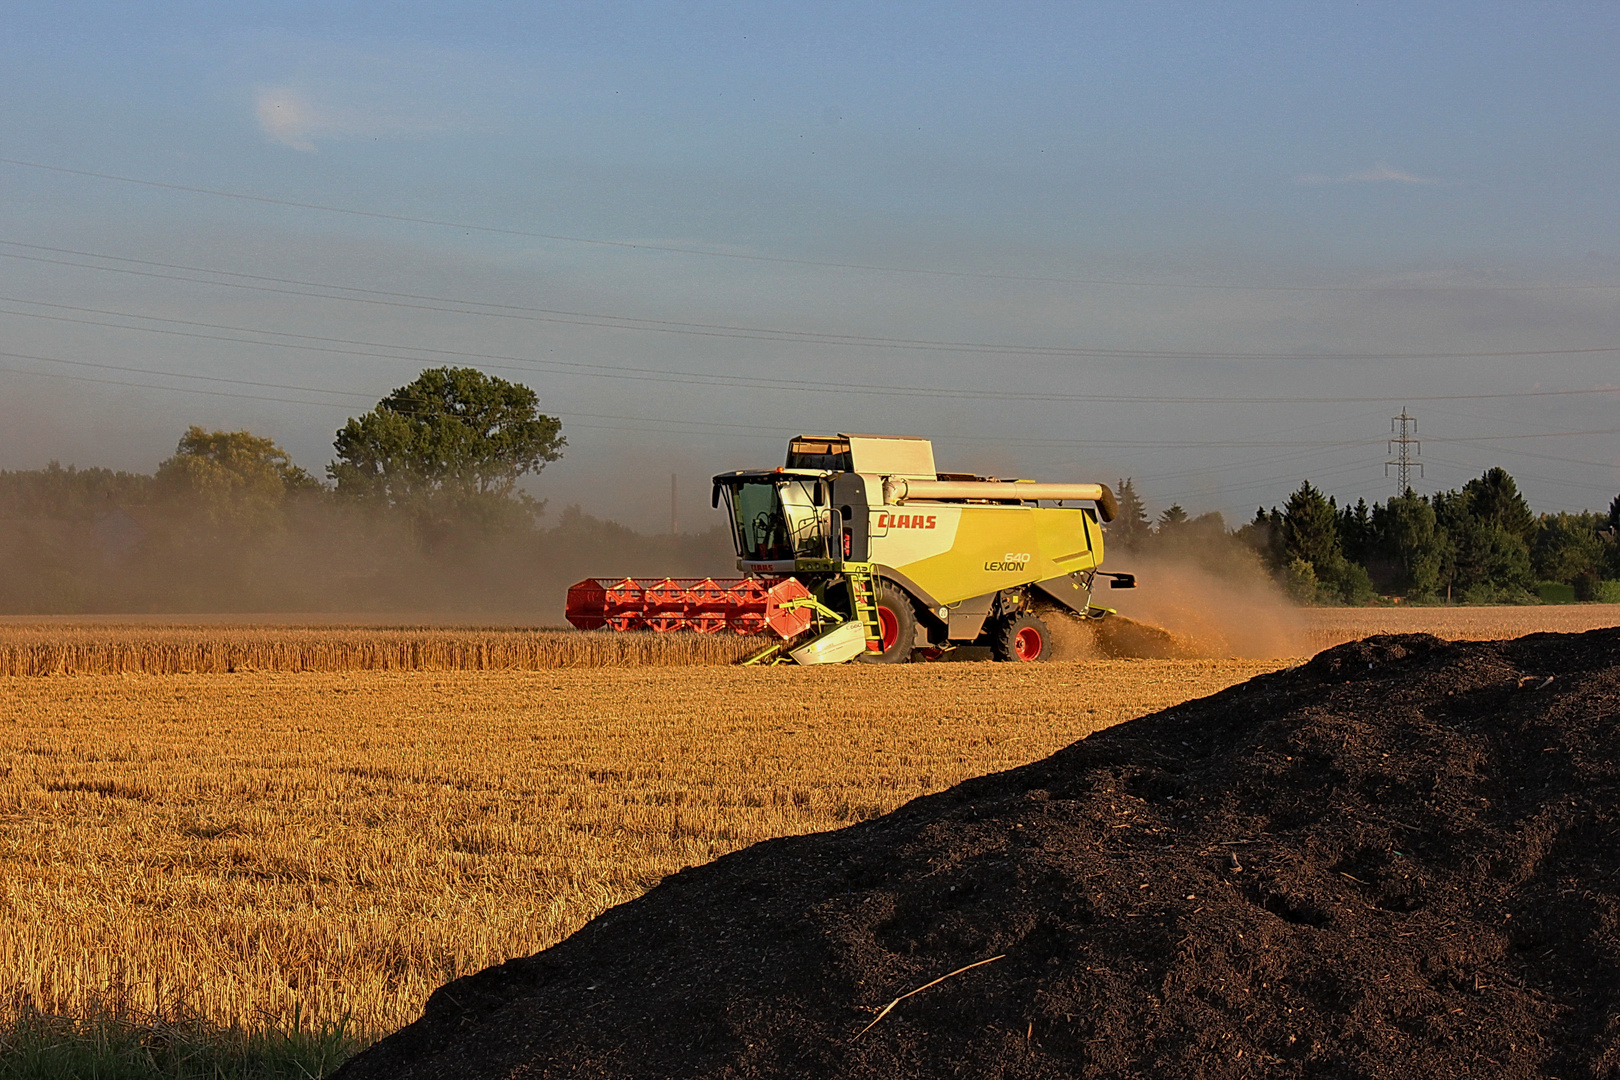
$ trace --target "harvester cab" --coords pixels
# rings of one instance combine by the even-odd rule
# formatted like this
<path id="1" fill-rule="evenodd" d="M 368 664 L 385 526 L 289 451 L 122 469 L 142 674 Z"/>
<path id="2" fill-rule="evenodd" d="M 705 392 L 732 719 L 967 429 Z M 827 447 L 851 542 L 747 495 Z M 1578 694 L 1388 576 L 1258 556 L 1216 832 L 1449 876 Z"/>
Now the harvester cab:
<path id="1" fill-rule="evenodd" d="M 936 471 L 931 443 L 922 438 L 841 434 L 793 438 L 783 467 L 723 473 L 713 478 L 713 506 L 727 508 L 742 579 L 730 582 L 665 580 L 652 586 L 590 579 L 569 590 L 569 618 L 577 627 L 773 631 L 778 639 L 753 659 L 759 662 L 900 662 L 970 644 L 988 646 L 998 660 L 1050 659 L 1054 646 L 1045 616 L 1099 618 L 1111 612 L 1090 602 L 1098 577 L 1116 588 L 1135 586 L 1131 575 L 1102 573 L 1103 524 L 1115 516 L 1115 495 L 1102 483 L 1051 484 Z"/>

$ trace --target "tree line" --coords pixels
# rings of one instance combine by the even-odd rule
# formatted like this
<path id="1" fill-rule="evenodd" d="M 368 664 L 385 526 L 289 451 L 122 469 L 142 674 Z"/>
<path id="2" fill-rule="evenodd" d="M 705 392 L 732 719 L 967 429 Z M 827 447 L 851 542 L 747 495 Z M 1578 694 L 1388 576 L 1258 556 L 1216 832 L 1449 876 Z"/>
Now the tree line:
<path id="1" fill-rule="evenodd" d="M 684 537 L 646 536 L 568 507 L 542 527 L 543 504 L 519 485 L 561 457 L 566 445 L 559 418 L 542 413 L 534 390 L 468 368 L 445 367 L 426 371 L 335 432 L 333 458 L 321 478 L 298 466 L 274 440 L 251 432 L 189 428 L 152 474 L 68 466 L 0 473 L 0 566 L 0 613 L 191 611 L 498 611 L 560 621 L 563 591 L 572 580 L 599 573 L 705 575 L 730 571 L 729 545 L 720 529 Z"/>
<path id="2" fill-rule="evenodd" d="M 1306 480 L 1281 507 L 1258 508 L 1253 519 L 1230 533 L 1218 513 L 1191 518 L 1176 504 L 1151 521 L 1131 479 L 1119 481 L 1120 512 L 1110 529 L 1110 541 L 1132 551 L 1188 553 L 1202 546 L 1206 563 L 1237 555 L 1253 558 L 1300 602 L 1360 604 L 1391 596 L 1415 602 L 1524 603 L 1539 600 L 1620 602 L 1620 497 L 1616 496 L 1605 513 L 1534 513 L 1510 474 L 1498 466 L 1456 489 L 1423 496 L 1410 489 L 1386 502 L 1341 507 Z"/>
<path id="3" fill-rule="evenodd" d="M 726 526 L 683 537 L 649 537 L 569 508 L 542 528 L 543 505 L 519 483 L 560 459 L 566 446 L 559 419 L 542 413 L 534 390 L 467 368 L 430 368 L 334 433 L 334 456 L 321 479 L 300 467 L 272 439 L 248 432 L 189 428 L 153 474 L 57 466 L 0 475 L 0 612 L 489 610 L 560 619 L 563 590 L 573 580 L 602 573 L 702 576 L 735 574 Z M 1175 504 L 1151 520 L 1131 478 L 1118 481 L 1119 513 L 1108 529 L 1111 548 L 1192 560 L 1221 575 L 1271 575 L 1302 603 L 1368 603 L 1383 595 L 1419 602 L 1503 603 L 1551 599 L 1620 601 L 1620 495 L 1604 514 L 1534 514 L 1507 471 L 1495 467 L 1458 489 L 1425 496 L 1410 490 L 1383 503 L 1340 507 L 1310 483 L 1234 531 L 1215 513 L 1192 517 Z"/>

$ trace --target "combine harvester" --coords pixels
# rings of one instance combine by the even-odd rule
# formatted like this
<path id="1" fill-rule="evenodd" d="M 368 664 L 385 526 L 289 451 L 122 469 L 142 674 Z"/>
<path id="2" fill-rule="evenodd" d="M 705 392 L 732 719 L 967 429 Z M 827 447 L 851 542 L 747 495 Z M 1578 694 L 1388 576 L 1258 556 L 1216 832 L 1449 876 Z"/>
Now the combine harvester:
<path id="1" fill-rule="evenodd" d="M 936 472 L 931 442 L 922 438 L 841 434 L 833 437 L 803 436 L 791 439 L 783 468 L 725 473 L 713 478 L 713 506 L 726 499 L 742 579 L 585 580 L 569 588 L 566 618 L 581 629 L 722 632 L 772 635 L 777 639 L 747 663 L 905 663 L 916 652 L 932 658 L 960 645 L 987 645 L 999 661 L 1049 660 L 1054 643 L 1042 613 L 1097 620 L 1113 613 L 1090 602 L 1097 578 L 1108 578 L 1112 588 L 1134 588 L 1133 575 L 1102 573 L 1102 523 L 1113 519 L 1117 506 L 1111 489 L 1100 483 L 1053 484 Z"/>

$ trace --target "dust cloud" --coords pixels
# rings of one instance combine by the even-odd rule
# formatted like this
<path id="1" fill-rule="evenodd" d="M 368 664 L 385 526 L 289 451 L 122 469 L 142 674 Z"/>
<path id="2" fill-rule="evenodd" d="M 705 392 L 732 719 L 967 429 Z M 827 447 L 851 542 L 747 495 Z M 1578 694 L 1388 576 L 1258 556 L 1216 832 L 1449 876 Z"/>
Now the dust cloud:
<path id="1" fill-rule="evenodd" d="M 489 502 L 426 503 L 408 508 L 372 508 L 321 489 L 235 493 L 218 498 L 209 491 L 175 490 L 143 475 L 55 468 L 0 477 L 0 616 L 307 613 L 420 623 L 458 619 L 530 625 L 560 625 L 568 586 L 584 577 L 733 577 L 738 574 L 729 531 L 722 525 L 701 533 L 649 535 L 569 509 L 554 514 Z M 1121 616 L 1100 622 L 1048 619 L 1059 655 L 1092 656 L 1270 658 L 1308 653 L 1303 621 L 1252 552 L 1222 536 L 1167 551 L 1112 550 L 1108 567 L 1137 573 L 1138 589 L 1099 591 L 1094 602 L 1118 608 Z"/>
<path id="2" fill-rule="evenodd" d="M 1123 554 L 1113 562 L 1138 576 L 1135 590 L 1101 590 L 1093 596 L 1093 604 L 1115 608 L 1120 614 L 1097 622 L 1068 619 L 1049 619 L 1060 657 L 1235 658 L 1258 659 L 1308 655 L 1311 651 L 1303 615 L 1261 567 L 1239 562 L 1219 573 L 1190 560 L 1173 556 Z"/>
<path id="3" fill-rule="evenodd" d="M 239 614 L 261 616 L 277 613 L 342 616 L 342 621 L 429 623 L 472 620 L 527 625 L 562 625 L 567 586 L 585 577 L 736 576 L 729 534 L 723 529 L 677 535 L 648 535 L 571 510 L 542 517 L 539 523 L 463 519 L 431 520 L 347 505 L 323 493 L 287 499 L 244 520 L 225 517 L 191 499 L 159 498 L 104 482 L 77 499 L 54 492 L 17 491 L 16 474 L 1 476 L 0 517 L 0 616 Z"/>

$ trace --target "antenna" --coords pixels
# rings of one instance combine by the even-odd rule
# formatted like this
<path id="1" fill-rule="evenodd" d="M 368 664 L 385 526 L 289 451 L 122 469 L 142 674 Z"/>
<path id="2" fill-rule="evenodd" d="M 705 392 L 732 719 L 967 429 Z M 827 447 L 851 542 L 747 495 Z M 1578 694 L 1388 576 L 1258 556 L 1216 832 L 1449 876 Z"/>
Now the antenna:
<path id="1" fill-rule="evenodd" d="M 677 474 L 672 472 L 670 487 L 670 534 L 675 537 L 679 532 L 678 525 Z"/>
<path id="2" fill-rule="evenodd" d="M 1386 478 L 1392 465 L 1396 468 L 1399 494 L 1403 496 L 1411 489 L 1411 474 L 1414 468 L 1420 478 L 1424 476 L 1423 464 L 1415 459 L 1421 452 L 1421 443 L 1416 437 L 1418 429 L 1417 420 L 1403 408 L 1402 413 L 1391 421 L 1392 438 L 1388 441 L 1389 451 L 1393 458 L 1385 463 Z"/>

